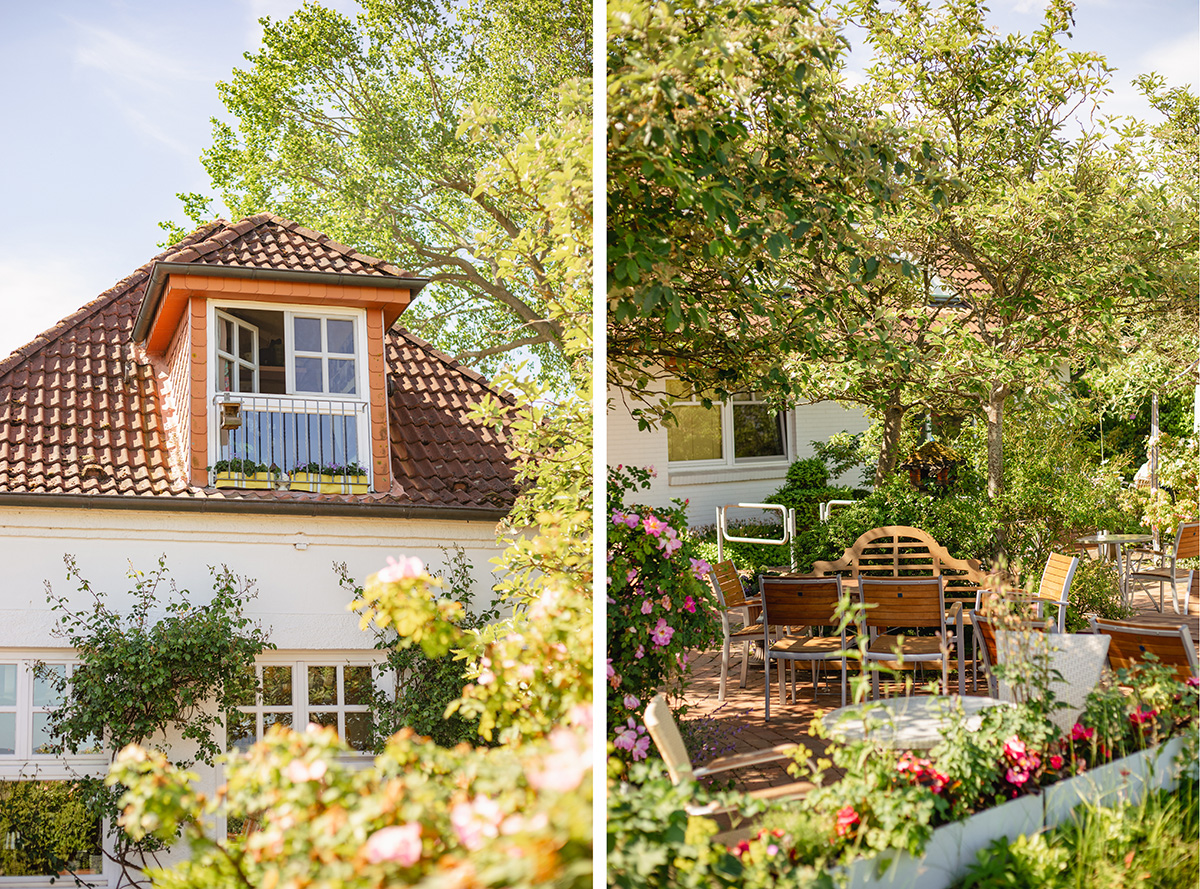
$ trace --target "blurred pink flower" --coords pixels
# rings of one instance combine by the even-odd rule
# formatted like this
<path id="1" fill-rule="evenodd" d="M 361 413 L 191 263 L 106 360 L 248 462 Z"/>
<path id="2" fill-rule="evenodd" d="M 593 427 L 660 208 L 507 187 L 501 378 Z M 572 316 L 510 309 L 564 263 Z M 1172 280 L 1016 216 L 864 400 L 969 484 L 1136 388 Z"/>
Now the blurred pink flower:
<path id="1" fill-rule="evenodd" d="M 422 852 L 421 834 L 422 830 L 420 823 L 409 823 L 404 825 L 383 828 L 374 832 L 368 839 L 364 847 L 364 852 L 369 863 L 375 864 L 385 861 L 394 862 L 406 867 L 411 866 L 420 860 Z"/>
<path id="2" fill-rule="evenodd" d="M 387 565 L 377 573 L 376 578 L 380 583 L 391 583 L 425 577 L 426 573 L 422 561 L 416 556 L 409 557 L 401 556 L 399 561 L 391 557 L 387 559 Z"/>

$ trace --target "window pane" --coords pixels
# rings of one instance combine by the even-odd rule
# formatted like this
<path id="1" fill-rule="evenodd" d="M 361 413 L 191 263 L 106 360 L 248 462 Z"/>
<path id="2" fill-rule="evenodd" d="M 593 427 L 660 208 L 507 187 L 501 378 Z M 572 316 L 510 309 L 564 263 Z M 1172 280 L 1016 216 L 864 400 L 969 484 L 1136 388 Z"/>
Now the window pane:
<path id="1" fill-rule="evenodd" d="M 17 664 L 0 664 L 0 706 L 16 706 L 16 688 Z"/>
<path id="2" fill-rule="evenodd" d="M 256 719 L 255 715 L 238 711 L 229 714 L 227 729 L 227 748 L 245 752 L 255 741 L 255 725 Z"/>
<path id="3" fill-rule="evenodd" d="M 47 712 L 34 712 L 33 719 L 32 750 L 34 754 L 44 754 L 49 753 L 49 745 L 54 742 L 55 738 L 50 729 L 50 718 Z"/>
<path id="4" fill-rule="evenodd" d="M 329 366 L 329 392 L 339 394 L 356 394 L 355 359 L 336 359 L 332 358 L 328 360 Z"/>
<path id="5" fill-rule="evenodd" d="M 239 365 L 239 386 L 238 391 L 241 392 L 251 393 L 255 391 L 254 374 L 254 369 Z"/>
<path id="6" fill-rule="evenodd" d="M 345 704 L 365 705 L 370 703 L 373 689 L 371 676 L 372 670 L 369 666 L 346 666 L 344 670 Z"/>
<path id="7" fill-rule="evenodd" d="M 308 666 L 308 704 L 313 705 L 337 705 L 336 666 Z"/>
<path id="8" fill-rule="evenodd" d="M 331 727 L 336 731 L 338 727 L 337 712 L 313 712 L 309 711 L 308 720 L 311 723 L 315 723 L 320 726 Z"/>
<path id="9" fill-rule="evenodd" d="M 263 671 L 263 703 L 267 706 L 286 706 L 292 704 L 292 666 L 264 666 Z"/>
<path id="10" fill-rule="evenodd" d="M 34 683 L 33 706 L 57 706 L 60 702 L 60 697 L 53 687 L 49 678 L 34 674 Z M 65 665 L 49 665 L 50 671 L 58 677 L 64 677 L 66 673 Z"/>
<path id="11" fill-rule="evenodd" d="M 247 362 L 256 363 L 256 356 L 254 353 L 254 342 L 255 338 L 252 330 L 248 328 L 239 326 L 238 331 L 238 349 L 237 353 L 238 357 Z"/>
<path id="12" fill-rule="evenodd" d="M 345 718 L 346 722 L 346 735 L 344 739 L 351 748 L 358 751 L 367 751 L 371 749 L 373 729 L 371 713 L 347 713 Z"/>
<path id="13" fill-rule="evenodd" d="M 265 734 L 272 725 L 279 725 L 291 728 L 293 724 L 292 712 L 282 712 L 280 713 L 263 713 L 263 729 Z"/>
<path id="14" fill-rule="evenodd" d="M 332 353 L 350 355 L 355 354 L 354 341 L 354 326 L 352 321 L 328 319 L 326 320 L 327 352 Z"/>
<path id="15" fill-rule="evenodd" d="M 294 348 L 299 351 L 322 352 L 321 333 L 321 320 L 316 318 L 306 318 L 296 317 L 294 321 Z"/>
<path id="16" fill-rule="evenodd" d="M 232 321 L 226 318 L 220 318 L 218 325 L 218 349 L 228 354 L 232 354 L 233 333 L 234 327 Z"/>
<path id="17" fill-rule="evenodd" d="M 232 387 L 233 383 L 233 363 L 229 360 L 221 357 L 218 362 L 218 379 L 217 383 L 218 391 L 226 392 L 233 391 Z"/>
<path id="18" fill-rule="evenodd" d="M 98 872 L 103 862 L 102 851 L 98 842 L 101 835 L 98 818 L 89 816 L 83 804 L 76 785 L 68 781 L 0 781 L 0 873 L 7 877 L 66 875 L 70 872 L 81 875 Z M 72 885 L 76 880 L 66 879 L 55 885 Z M 46 885 L 41 880 L 31 885 Z"/>
<path id="19" fill-rule="evenodd" d="M 318 358 L 309 358 L 297 357 L 295 361 L 296 392 L 323 392 L 322 367 L 322 360 Z"/>
<path id="20" fill-rule="evenodd" d="M 668 461 L 683 461 L 720 459 L 722 455 L 721 409 L 706 410 L 702 407 L 676 405 L 671 408 L 678 422 L 678 426 L 668 426 Z"/>
<path id="21" fill-rule="evenodd" d="M 734 422 L 735 458 L 784 456 L 782 417 L 765 405 L 734 405 L 733 410 Z"/>
<path id="22" fill-rule="evenodd" d="M 13 755 L 15 751 L 16 729 L 16 713 L 0 713 L 0 755 Z"/>

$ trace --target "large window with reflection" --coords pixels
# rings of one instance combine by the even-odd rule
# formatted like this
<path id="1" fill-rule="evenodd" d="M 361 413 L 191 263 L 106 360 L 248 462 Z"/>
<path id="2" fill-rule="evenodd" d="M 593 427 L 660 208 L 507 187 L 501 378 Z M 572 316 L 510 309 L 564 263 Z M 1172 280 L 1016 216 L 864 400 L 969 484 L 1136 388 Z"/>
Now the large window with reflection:
<path id="1" fill-rule="evenodd" d="M 772 409 L 755 393 L 737 393 L 727 402 L 716 402 L 712 393 L 707 393 L 712 406 L 707 408 L 703 403 L 705 394 L 696 392 L 678 381 L 668 381 L 667 391 L 675 400 L 669 408 L 676 418 L 676 425 L 667 424 L 668 460 L 672 465 L 713 466 L 733 466 L 787 461 L 785 415 Z"/>

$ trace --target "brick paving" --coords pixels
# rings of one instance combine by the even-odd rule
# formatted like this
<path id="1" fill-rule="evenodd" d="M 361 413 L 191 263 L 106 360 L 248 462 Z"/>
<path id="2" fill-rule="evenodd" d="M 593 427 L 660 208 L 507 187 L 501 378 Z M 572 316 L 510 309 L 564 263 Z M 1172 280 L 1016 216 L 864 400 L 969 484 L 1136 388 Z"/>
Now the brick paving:
<path id="1" fill-rule="evenodd" d="M 785 743 L 805 744 L 815 756 L 824 750 L 826 742 L 808 734 L 815 716 L 841 706 L 840 691 L 836 673 L 831 672 L 832 682 L 822 682 L 814 701 L 810 671 L 803 667 L 797 682 L 797 702 L 780 706 L 778 684 L 772 676 L 771 721 L 764 722 L 762 661 L 752 657 L 745 688 L 739 688 L 740 654 L 736 647 L 732 654 L 725 702 L 719 704 L 720 650 L 705 652 L 693 660 L 693 674 L 684 699 L 688 707 L 687 719 L 709 716 L 733 736 L 736 752 L 754 751 Z M 1135 620 L 1166 625 L 1188 624 L 1193 642 L 1200 642 L 1200 614 L 1176 615 L 1170 610 L 1169 596 L 1166 613 L 1160 615 L 1154 608 L 1148 595 L 1140 592 L 1134 595 Z M 734 775 L 737 785 L 747 791 L 795 781 L 781 764 L 739 770 Z M 986 694 L 986 686 L 981 678 L 981 690 L 975 691 L 968 667 L 967 694 Z M 938 671 L 927 670 L 925 680 L 939 677 Z M 956 676 L 951 673 L 951 686 L 956 686 Z"/>

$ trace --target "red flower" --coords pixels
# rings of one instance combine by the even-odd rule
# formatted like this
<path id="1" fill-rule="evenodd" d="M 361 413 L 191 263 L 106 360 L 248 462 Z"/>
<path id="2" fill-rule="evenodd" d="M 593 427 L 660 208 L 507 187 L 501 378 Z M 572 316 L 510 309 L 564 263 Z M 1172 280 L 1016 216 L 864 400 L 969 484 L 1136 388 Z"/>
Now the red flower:
<path id="1" fill-rule="evenodd" d="M 1143 710 L 1139 708 L 1138 710 L 1130 714 L 1130 720 L 1136 725 L 1140 725 L 1151 720 L 1157 715 L 1158 711 L 1154 709 Z"/>
<path id="2" fill-rule="evenodd" d="M 1089 740 L 1094 736 L 1094 729 L 1087 728 L 1076 722 L 1072 728 L 1071 737 L 1072 741 Z"/>
<path id="3" fill-rule="evenodd" d="M 844 837 L 851 833 L 855 825 L 860 824 L 860 819 L 858 814 L 854 809 L 852 805 L 847 805 L 838 811 L 837 818 L 836 831 L 837 837 Z"/>
<path id="4" fill-rule="evenodd" d="M 1050 757 L 1050 767 L 1054 770 L 1059 770 L 1063 767 L 1064 761 L 1063 757 L 1057 754 L 1052 754 Z"/>

